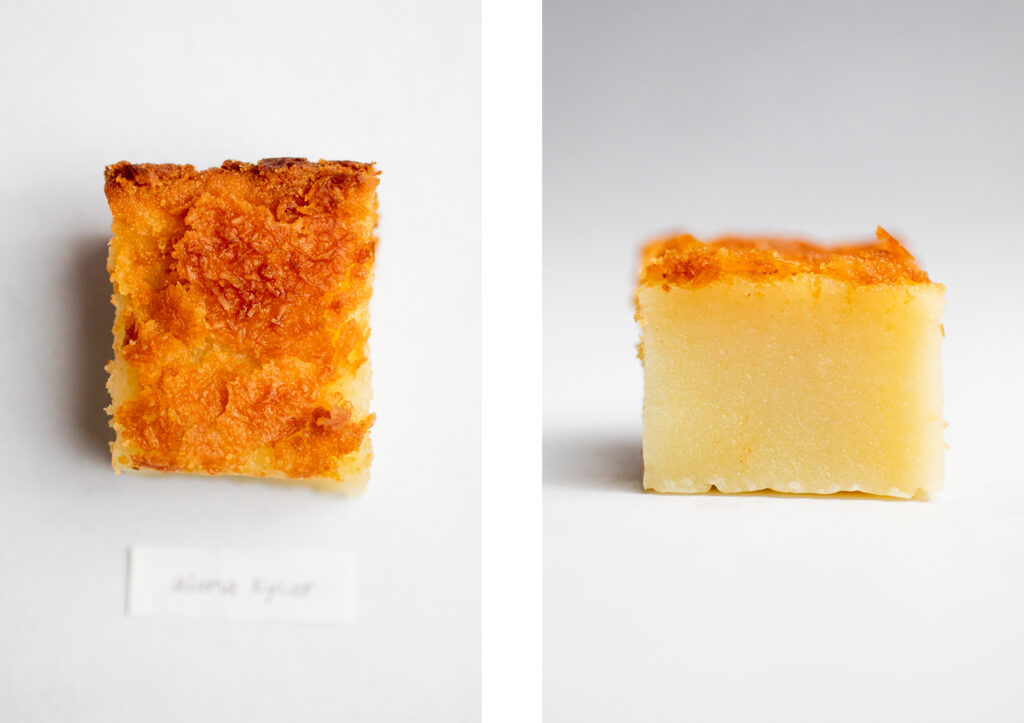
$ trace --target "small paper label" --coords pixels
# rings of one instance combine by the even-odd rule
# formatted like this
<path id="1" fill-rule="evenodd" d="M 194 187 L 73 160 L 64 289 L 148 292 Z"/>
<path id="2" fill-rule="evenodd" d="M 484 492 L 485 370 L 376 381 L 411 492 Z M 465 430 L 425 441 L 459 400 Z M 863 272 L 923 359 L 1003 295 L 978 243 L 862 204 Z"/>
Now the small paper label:
<path id="1" fill-rule="evenodd" d="M 354 561 L 349 553 L 334 551 L 277 551 L 135 547 L 129 549 L 129 562 L 127 610 L 129 615 L 138 617 L 161 616 L 196 618 L 222 618 L 322 624 L 343 624 L 352 622 L 354 614 Z"/>

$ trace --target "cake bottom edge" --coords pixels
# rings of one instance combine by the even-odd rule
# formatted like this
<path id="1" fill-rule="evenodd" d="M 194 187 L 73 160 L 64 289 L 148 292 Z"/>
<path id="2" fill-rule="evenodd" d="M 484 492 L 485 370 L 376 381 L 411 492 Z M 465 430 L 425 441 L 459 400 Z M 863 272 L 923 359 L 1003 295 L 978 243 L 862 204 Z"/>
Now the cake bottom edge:
<path id="1" fill-rule="evenodd" d="M 941 481 L 935 484 L 903 487 L 884 482 L 875 483 L 853 482 L 813 485 L 799 481 L 783 483 L 717 479 L 710 482 L 700 482 L 686 478 L 653 478 L 645 473 L 643 483 L 645 491 L 663 494 L 706 494 L 715 492 L 725 494 L 746 494 L 751 493 L 797 495 L 820 497 L 851 494 L 902 500 L 928 500 L 930 494 L 942 489 Z"/>
<path id="2" fill-rule="evenodd" d="M 350 496 L 360 496 L 367 488 L 370 476 L 370 466 L 373 456 L 371 443 L 368 437 L 359 450 L 343 458 L 338 466 L 338 477 L 317 476 L 313 477 L 301 477 L 291 476 L 281 470 L 239 469 L 213 473 L 200 469 L 161 469 L 118 460 L 131 457 L 118 449 L 117 442 L 111 442 L 111 464 L 116 475 L 122 472 L 146 476 L 161 476 L 172 474 L 221 479 L 237 482 L 259 482 L 277 486 L 310 488 L 317 491 Z"/>

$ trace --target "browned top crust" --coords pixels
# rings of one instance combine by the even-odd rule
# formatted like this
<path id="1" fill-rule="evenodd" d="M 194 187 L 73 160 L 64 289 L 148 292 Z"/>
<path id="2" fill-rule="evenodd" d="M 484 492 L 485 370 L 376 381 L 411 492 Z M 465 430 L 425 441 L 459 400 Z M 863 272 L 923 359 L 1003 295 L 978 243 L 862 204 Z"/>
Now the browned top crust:
<path id="1" fill-rule="evenodd" d="M 877 241 L 872 243 L 826 247 L 799 240 L 764 237 L 723 237 L 709 243 L 703 243 L 689 235 L 672 236 L 651 242 L 643 249 L 639 279 L 639 286 L 701 286 L 721 278 L 738 277 L 767 281 L 802 274 L 817 274 L 854 284 L 885 284 L 930 283 L 928 275 L 918 266 L 913 257 L 899 242 L 879 226 L 876 231 Z"/>
<path id="2" fill-rule="evenodd" d="M 292 157 L 264 158 L 255 164 L 232 160 L 225 160 L 220 168 L 211 168 L 201 172 L 189 164 L 133 164 L 123 161 L 107 166 L 105 170 L 105 190 L 108 196 L 119 189 L 134 186 L 154 186 L 180 179 L 194 179 L 215 174 L 220 171 L 238 174 L 249 174 L 255 178 L 272 175 L 281 170 L 296 169 L 293 175 L 297 178 L 322 170 L 359 176 L 379 176 L 373 164 L 360 163 L 351 161 L 331 161 L 321 160 L 315 163 L 304 158 Z"/>
<path id="3" fill-rule="evenodd" d="M 339 457 L 359 450 L 374 419 L 359 415 L 338 390 L 348 387 L 364 363 L 368 329 L 364 310 L 370 294 L 376 239 L 378 173 L 372 164 L 283 158 L 251 164 L 234 161 L 198 173 L 192 165 L 117 163 L 107 168 L 105 189 L 114 219 L 109 269 L 115 290 L 126 302 L 115 329 L 115 344 L 137 379 L 138 393 L 112 411 L 126 446 L 134 450 L 131 466 L 216 473 L 239 471 L 258 453 L 266 466 L 297 478 L 335 476 Z"/>

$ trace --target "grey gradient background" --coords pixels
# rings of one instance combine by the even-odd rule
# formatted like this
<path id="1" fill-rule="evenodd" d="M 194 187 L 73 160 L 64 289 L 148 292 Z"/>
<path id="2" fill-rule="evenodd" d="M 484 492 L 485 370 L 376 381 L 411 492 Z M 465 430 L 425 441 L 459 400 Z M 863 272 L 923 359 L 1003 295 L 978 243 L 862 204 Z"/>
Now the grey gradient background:
<path id="1" fill-rule="evenodd" d="M 1021 691 L 1024 590 L 1024 481 L 1020 464 L 1024 293 L 1020 284 L 1024 158 L 1024 4 L 1011 2 L 582 2 L 547 0 L 544 21 L 544 138 L 545 706 L 550 720 L 846 720 L 1015 720 L 1024 714 Z M 927 503 L 751 497 L 664 497 L 639 494 L 641 382 L 631 296 L 638 249 L 651 236 L 674 228 L 705 236 L 726 232 L 790 233 L 828 241 L 871 239 L 880 224 L 903 240 L 935 280 L 948 285 L 943 356 L 948 451 L 946 489 Z"/>

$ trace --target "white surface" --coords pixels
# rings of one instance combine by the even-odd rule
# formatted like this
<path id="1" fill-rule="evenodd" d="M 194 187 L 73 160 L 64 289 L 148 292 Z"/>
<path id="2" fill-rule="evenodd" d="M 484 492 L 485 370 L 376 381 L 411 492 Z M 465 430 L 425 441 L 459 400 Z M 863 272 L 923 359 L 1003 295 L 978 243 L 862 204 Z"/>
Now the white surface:
<path id="1" fill-rule="evenodd" d="M 541 712 L 541 429 L 541 350 L 541 233 L 541 0 L 483 0 L 483 181 L 484 235 L 482 267 L 484 328 L 483 333 L 483 438 L 484 478 L 482 511 L 483 543 L 483 718 L 486 723 L 526 723 L 539 720 Z"/>
<path id="2" fill-rule="evenodd" d="M 547 721 L 709 721 L 1020 720 L 1023 715 L 1024 483 L 1019 457 L 1024 354 L 1021 222 L 1024 45 L 1024 7 L 1018 3 L 576 2 L 548 0 L 545 17 L 545 529 L 545 707 Z M 934 279 L 948 285 L 943 356 L 948 444 L 946 489 L 927 503 L 755 496 L 656 496 L 640 493 L 641 379 L 631 297 L 639 244 L 664 229 L 796 232 L 823 239 L 870 238 L 877 223 L 903 236 Z"/>
<path id="3" fill-rule="evenodd" d="M 1 141 L 7 173 L 0 177 L 3 264 L 0 268 L 0 310 L 5 338 L 0 380 L 5 408 L 0 436 L 6 467 L 0 487 L 0 575 L 0 719 L 14 721 L 405 721 L 475 721 L 480 707 L 479 388 L 479 10 L 476 2 L 181 3 L 135 2 L 25 3 L 7 9 L 0 30 Z M 104 363 L 109 356 L 111 310 L 103 261 L 110 220 L 102 190 L 102 166 L 118 160 L 190 162 L 200 167 L 283 154 L 374 161 L 381 167 L 381 238 L 372 313 L 376 455 L 369 490 L 362 499 L 337 498 L 304 491 L 183 477 L 113 476 L 106 454 Z M 356 622 L 346 627 L 127 618 L 124 611 L 126 548 L 136 544 L 271 549 L 325 548 L 352 552 L 360 573 Z"/>
<path id="4" fill-rule="evenodd" d="M 134 617 L 174 617 L 272 621 L 332 625 L 353 623 L 356 582 L 353 555 L 346 551 L 317 549 L 278 551 L 211 548 L 150 547 L 140 546 L 129 549 L 127 612 Z"/>

